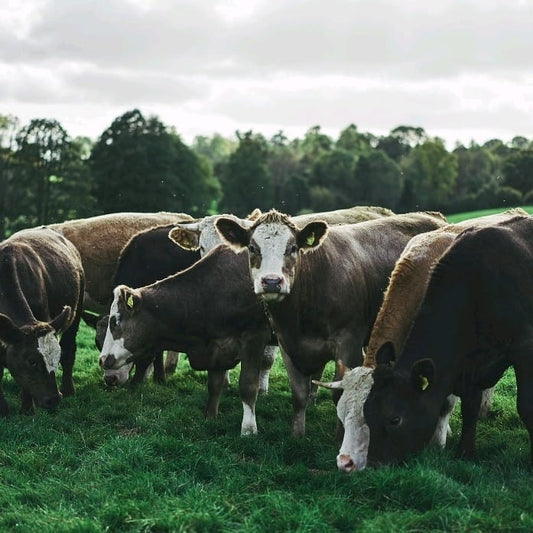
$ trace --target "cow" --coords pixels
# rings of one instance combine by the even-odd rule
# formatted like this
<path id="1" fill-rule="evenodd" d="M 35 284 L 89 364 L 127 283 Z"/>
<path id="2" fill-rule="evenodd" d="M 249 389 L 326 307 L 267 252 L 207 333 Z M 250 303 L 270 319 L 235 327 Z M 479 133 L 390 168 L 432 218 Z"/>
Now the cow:
<path id="1" fill-rule="evenodd" d="M 530 275 L 533 267 L 533 219 L 528 216 L 517 216 L 493 226 L 466 229 L 458 236 L 433 268 L 426 292 L 401 354 L 397 356 L 392 343 L 385 343 L 377 353 L 377 365 L 372 375 L 373 381 L 363 412 L 369 431 L 368 460 L 380 464 L 402 461 L 428 444 L 449 394 L 461 397 L 462 430 L 457 450 L 457 456 L 471 458 L 475 457 L 475 435 L 482 390 L 495 385 L 509 366 L 514 367 L 517 384 L 517 402 L 518 412 L 528 431 L 531 440 L 533 436 L 533 339 L 531 319 L 533 315 L 533 282 Z"/>
<path id="2" fill-rule="evenodd" d="M 168 234 L 173 228 L 175 224 L 167 224 L 147 229 L 138 233 L 131 238 L 121 251 L 113 281 L 113 287 L 122 284 L 135 288 L 144 286 L 188 268 L 201 258 L 199 252 L 181 248 L 175 245 L 169 238 Z M 166 368 L 163 362 L 163 351 L 159 351 L 150 359 L 144 359 L 138 362 L 132 381 L 133 386 L 143 380 L 149 368 L 153 368 L 153 375 L 155 382 L 164 383 L 166 379 L 166 372 L 176 367 L 180 355 L 176 353 L 167 354 Z M 130 371 L 133 365 L 129 364 L 116 370 L 105 370 L 104 381 L 109 386 L 123 385 L 128 379 Z M 107 328 L 108 314 L 97 322 L 96 329 L 96 346 L 101 350 Z"/>
<path id="3" fill-rule="evenodd" d="M 0 244 L 0 361 L 2 372 L 6 367 L 22 390 L 21 413 L 33 413 L 35 405 L 45 409 L 55 408 L 64 396 L 72 395 L 75 391 L 72 376 L 76 347 L 76 335 L 79 324 L 84 292 L 84 274 L 80 257 L 75 247 L 67 240 L 53 230 L 43 227 L 18 231 Z M 0 380 L 0 416 L 7 416 L 9 409 L 3 394 Z M 57 388 L 56 377 L 59 363 L 63 371 L 60 393 Z"/>
<path id="4" fill-rule="evenodd" d="M 273 210 L 264 214 L 248 228 L 222 216 L 215 224 L 223 239 L 237 252 L 248 251 L 249 265 L 254 291 L 266 305 L 274 331 L 278 338 L 290 377 L 293 399 L 293 417 L 292 430 L 295 435 L 303 435 L 305 431 L 305 413 L 310 387 L 310 377 L 321 373 L 326 363 L 331 360 L 341 360 L 350 367 L 361 363 L 361 349 L 366 343 L 381 302 L 391 272 L 405 245 L 416 234 L 433 230 L 444 225 L 447 220 L 439 213 L 415 213 L 388 216 L 355 224 L 332 226 L 323 221 L 311 221 L 300 228 L 286 215 Z"/>
<path id="5" fill-rule="evenodd" d="M 242 435 L 255 434 L 257 430 L 255 410 L 261 367 L 271 365 L 273 361 L 264 361 L 265 347 L 271 340 L 271 330 L 262 307 L 251 290 L 245 257 L 237 257 L 227 246 L 218 246 L 190 268 L 147 286 L 135 289 L 120 285 L 114 289 L 114 297 L 110 310 L 109 324 L 100 357 L 100 364 L 105 369 L 116 369 L 128 363 L 146 359 L 156 350 L 169 349 L 187 353 L 191 367 L 196 370 L 208 370 L 208 399 L 205 414 L 209 416 L 216 416 L 226 370 L 230 369 L 241 363 L 239 386 L 243 406 Z"/>
<path id="6" fill-rule="evenodd" d="M 181 213 L 170 213 L 166 212 L 148 213 L 123 212 L 67 221 L 48 225 L 48 227 L 64 235 L 77 249 L 81 257 L 86 278 L 85 296 L 84 303 L 85 308 L 97 313 L 107 312 L 111 301 L 113 288 L 113 277 L 116 271 L 119 257 L 122 250 L 131 237 L 140 231 L 159 225 L 174 223 L 192 220 L 191 216 Z"/>
<path id="7" fill-rule="evenodd" d="M 369 432 L 363 414 L 363 407 L 373 382 L 372 372 L 376 365 L 376 356 L 380 348 L 386 343 L 391 343 L 396 353 L 401 353 L 412 323 L 419 309 L 426 291 L 432 267 L 463 230 L 469 227 L 483 227 L 499 223 L 518 214 L 528 215 L 524 210 L 517 208 L 504 213 L 466 220 L 456 224 L 451 224 L 428 233 L 419 234 L 411 239 L 398 260 L 392 273 L 383 301 L 372 330 L 362 366 L 349 371 L 343 375 L 341 380 L 331 383 L 316 383 L 331 389 L 341 389 L 343 392 L 337 405 L 337 414 L 345 429 L 343 441 L 337 459 L 337 466 L 341 471 L 348 472 L 365 469 L 367 461 Z M 431 441 L 442 447 L 445 445 L 449 428 L 448 421 L 458 397 L 450 395 L 439 420 Z M 484 391 L 480 415 L 485 417 L 490 409 L 493 388 Z"/>

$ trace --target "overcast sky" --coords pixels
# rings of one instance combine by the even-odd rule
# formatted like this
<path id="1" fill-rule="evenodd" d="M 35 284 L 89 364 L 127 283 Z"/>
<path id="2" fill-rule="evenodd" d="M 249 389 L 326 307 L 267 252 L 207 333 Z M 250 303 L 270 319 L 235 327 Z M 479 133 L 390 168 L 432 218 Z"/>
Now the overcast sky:
<path id="1" fill-rule="evenodd" d="M 95 140 L 114 119 L 129 109 L 139 108 L 145 116 L 155 114 L 190 143 L 196 135 L 234 135 L 235 130 L 260 132 L 268 137 L 281 129 L 292 139 L 316 124 L 333 137 L 352 122 L 362 131 L 382 135 L 399 125 L 422 126 L 430 136 L 440 136 L 452 148 L 456 142 L 484 141 L 496 137 L 508 142 L 518 134 L 533 139 L 533 0 L 91 0 L 1 0 L 0 7 L 0 114 L 17 116 L 25 125 L 33 118 L 56 118 L 71 136 L 86 135 Z"/>

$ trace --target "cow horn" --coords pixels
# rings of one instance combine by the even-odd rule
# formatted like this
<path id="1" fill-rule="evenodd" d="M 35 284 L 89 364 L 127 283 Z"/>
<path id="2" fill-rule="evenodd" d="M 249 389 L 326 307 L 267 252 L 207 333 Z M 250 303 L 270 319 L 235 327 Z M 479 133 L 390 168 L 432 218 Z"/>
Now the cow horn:
<path id="1" fill-rule="evenodd" d="M 341 381 L 327 382 L 323 382 L 316 380 L 312 380 L 312 383 L 316 384 L 316 385 L 331 389 L 343 389 L 343 383 L 341 379 Z"/>

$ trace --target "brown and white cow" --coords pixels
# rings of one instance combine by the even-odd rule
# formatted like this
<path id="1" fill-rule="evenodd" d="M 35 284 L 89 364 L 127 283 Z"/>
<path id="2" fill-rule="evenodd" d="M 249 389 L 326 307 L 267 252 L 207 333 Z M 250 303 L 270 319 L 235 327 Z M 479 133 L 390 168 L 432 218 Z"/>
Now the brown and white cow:
<path id="1" fill-rule="evenodd" d="M 492 226 L 466 229 L 453 242 L 432 270 L 426 293 L 401 353 L 397 356 L 391 343 L 384 344 L 377 356 L 378 365 L 373 372 L 373 381 L 363 412 L 369 431 L 368 457 L 370 462 L 385 463 L 401 461 L 427 445 L 435 429 L 441 411 L 450 393 L 461 397 L 462 431 L 458 448 L 458 456 L 473 457 L 475 452 L 475 435 L 482 390 L 495 384 L 509 366 L 513 366 L 516 375 L 518 411 L 533 441 L 533 331 L 531 321 L 533 314 L 533 282 L 531 278 L 533 267 L 533 219 L 528 216 L 518 216 Z"/>
<path id="2" fill-rule="evenodd" d="M 71 220 L 60 223 L 47 225 L 48 227 L 64 235 L 77 249 L 81 257 L 86 278 L 85 308 L 100 313 L 108 311 L 114 286 L 113 281 L 121 251 L 132 236 L 143 230 L 159 225 L 181 222 L 193 219 L 189 215 L 181 213 L 170 213 L 166 212 L 150 213 L 123 212 L 96 216 L 83 219 Z"/>
<path id="3" fill-rule="evenodd" d="M 293 395 L 293 433 L 301 436 L 305 431 L 305 412 L 310 386 L 310 377 L 321 373 L 328 360 L 339 360 L 351 367 L 361 363 L 361 351 L 366 342 L 382 300 L 389 276 L 404 247 L 414 235 L 436 229 L 446 223 L 444 217 L 438 213 L 415 213 L 389 216 L 365 222 L 329 227 L 324 221 L 313 221 L 300 228 L 286 215 L 273 210 L 263 215 L 249 228 L 229 219 L 220 218 L 216 224 L 224 240 L 237 251 L 248 250 L 250 270 L 255 293 L 267 304 L 272 324 L 286 358 Z"/>
<path id="4" fill-rule="evenodd" d="M 2 371 L 6 366 L 16 382 L 22 389 L 22 412 L 32 412 L 35 404 L 46 409 L 54 408 L 59 404 L 62 394 L 66 396 L 75 393 L 72 375 L 76 346 L 75 338 L 79 323 L 84 289 L 84 275 L 80 257 L 74 246 L 55 231 L 45 228 L 18 231 L 0 244 L 0 363 Z M 8 406 L 3 394 L 0 380 L 0 416 L 8 415 Z M 61 393 L 57 389 L 56 377 L 59 363 L 63 369 Z M 63 333 L 60 342 L 57 336 Z"/>
<path id="5" fill-rule="evenodd" d="M 340 381 L 320 384 L 329 388 L 344 390 L 337 406 L 337 414 L 345 429 L 343 441 L 337 459 L 338 469 L 348 472 L 365 468 L 367 461 L 369 433 L 363 414 L 363 406 L 373 383 L 372 373 L 376 365 L 376 358 L 381 347 L 388 343 L 392 344 L 395 353 L 401 353 L 413 321 L 424 298 L 432 267 L 463 230 L 469 227 L 484 227 L 497 224 L 518 214 L 528 215 L 523 209 L 513 209 L 503 213 L 467 220 L 413 237 L 398 260 L 392 273 L 381 307 L 374 324 L 362 366 L 346 372 Z M 451 394 L 440 417 L 431 441 L 444 448 L 449 428 L 448 421 L 457 398 Z M 484 390 L 481 415 L 485 416 L 490 409 L 493 389 Z"/>
<path id="6" fill-rule="evenodd" d="M 120 285 L 115 290 L 110 312 L 109 325 L 100 358 L 102 368 L 114 368 L 149 357 L 154 351 L 164 349 L 186 352 L 193 370 L 208 370 L 208 399 L 206 411 L 207 416 L 216 416 L 226 371 L 241 363 L 239 386 L 243 406 L 242 435 L 257 433 L 255 407 L 259 386 L 259 376 L 264 366 L 271 366 L 273 360 L 265 361 L 265 347 L 271 340 L 271 330 L 262 308 L 251 290 L 246 257 L 236 256 L 227 246 L 219 246 L 187 270 L 136 290 Z"/>

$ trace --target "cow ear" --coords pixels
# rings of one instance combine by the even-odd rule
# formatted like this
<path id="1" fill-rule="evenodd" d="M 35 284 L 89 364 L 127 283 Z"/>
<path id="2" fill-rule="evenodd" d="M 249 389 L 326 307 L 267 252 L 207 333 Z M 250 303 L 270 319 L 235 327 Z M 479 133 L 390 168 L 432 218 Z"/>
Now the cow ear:
<path id="1" fill-rule="evenodd" d="M 199 243 L 200 231 L 197 223 L 192 223 L 190 224 L 182 224 L 176 226 L 170 230 L 168 236 L 172 241 L 181 247 L 188 250 L 195 251 L 199 249 Z"/>
<path id="2" fill-rule="evenodd" d="M 120 299 L 125 310 L 128 312 L 136 311 L 140 307 L 142 300 L 140 294 L 136 291 L 130 288 L 125 286 L 120 286 Z"/>
<path id="3" fill-rule="evenodd" d="M 64 306 L 62 311 L 50 322 L 50 326 L 55 330 L 58 335 L 63 332 L 70 326 L 72 314 L 72 308 L 69 306 Z"/>
<path id="4" fill-rule="evenodd" d="M 342 380 L 346 372 L 350 371 L 351 370 L 347 365 L 346 366 L 342 360 L 338 359 L 336 362 L 336 370 L 335 374 L 338 379 Z"/>
<path id="5" fill-rule="evenodd" d="M 328 232 L 328 226 L 326 222 L 320 221 L 314 221 L 316 222 L 311 222 L 298 232 L 297 237 L 297 246 L 305 252 L 316 248 L 321 245 Z"/>
<path id="6" fill-rule="evenodd" d="M 253 221 L 257 220 L 262 214 L 262 212 L 259 208 L 255 208 L 248 216 L 247 214 L 246 220 Z"/>
<path id="7" fill-rule="evenodd" d="M 22 332 L 12 321 L 7 315 L 0 314 L 0 342 L 7 344 L 13 344 L 22 340 L 24 336 Z"/>
<path id="8" fill-rule="evenodd" d="M 376 356 L 376 363 L 379 365 L 385 365 L 392 366 L 396 362 L 396 358 L 394 346 L 392 342 L 388 341 L 381 346 L 377 351 Z"/>
<path id="9" fill-rule="evenodd" d="M 413 364 L 411 371 L 411 382 L 414 389 L 420 392 L 424 392 L 430 388 L 434 381 L 435 375 L 435 367 L 433 361 L 429 358 L 425 358 L 417 361 Z"/>
<path id="10" fill-rule="evenodd" d="M 216 220 L 215 225 L 216 228 L 223 241 L 230 246 L 236 251 L 243 251 L 249 245 L 250 237 L 248 230 L 243 227 L 237 222 L 229 218 L 221 217 Z"/>

